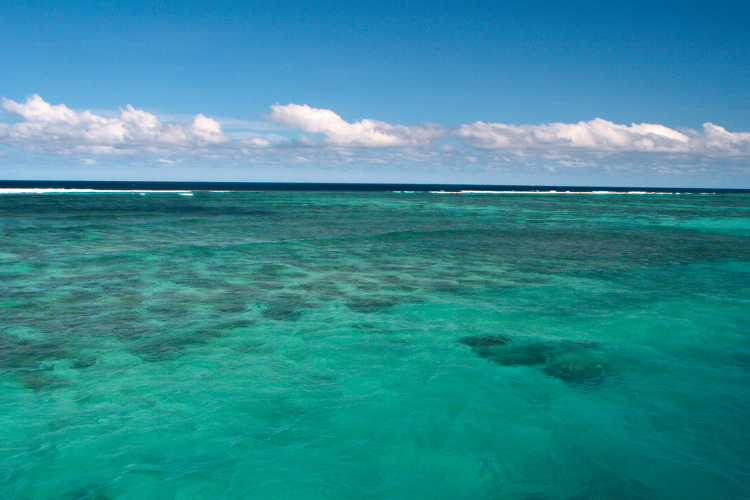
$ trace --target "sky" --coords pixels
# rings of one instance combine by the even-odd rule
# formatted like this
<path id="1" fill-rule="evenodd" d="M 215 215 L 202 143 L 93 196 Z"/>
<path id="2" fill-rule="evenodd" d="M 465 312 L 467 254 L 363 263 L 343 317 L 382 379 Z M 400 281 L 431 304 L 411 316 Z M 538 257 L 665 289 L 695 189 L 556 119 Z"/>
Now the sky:
<path id="1" fill-rule="evenodd" d="M 431 183 L 750 188 L 750 6 L 736 1 L 690 2 L 397 1 L 222 1 L 17 1 L 4 5 L 0 23 L 0 179 L 241 181 Z"/>

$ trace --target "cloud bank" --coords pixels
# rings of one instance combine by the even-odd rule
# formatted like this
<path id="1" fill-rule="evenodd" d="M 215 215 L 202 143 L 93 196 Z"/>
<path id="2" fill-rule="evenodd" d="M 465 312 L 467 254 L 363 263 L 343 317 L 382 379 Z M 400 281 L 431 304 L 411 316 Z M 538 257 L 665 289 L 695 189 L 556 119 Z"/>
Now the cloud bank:
<path id="1" fill-rule="evenodd" d="M 164 123 L 153 114 L 127 105 L 111 117 L 100 116 L 90 111 L 76 111 L 62 104 L 53 105 L 33 94 L 21 103 L 3 97 L 0 101 L 0 111 L 15 120 L 0 122 L 0 154 L 6 157 L 16 150 L 28 153 L 80 159 L 85 165 L 94 162 L 92 158 L 133 157 L 168 168 L 191 158 L 197 163 L 221 162 L 237 166 L 312 166 L 325 169 L 407 167 L 416 170 L 443 169 L 455 171 L 507 171 L 528 169 L 542 171 L 606 169 L 613 172 L 649 172 L 656 175 L 678 175 L 703 172 L 746 176 L 750 171 L 750 133 L 729 131 L 713 123 L 705 123 L 701 129 L 674 129 L 658 124 L 618 124 L 599 118 L 588 121 L 531 125 L 476 122 L 452 128 L 440 124 L 424 123 L 412 126 L 397 125 L 370 119 L 348 122 L 331 110 L 296 104 L 273 105 L 265 120 L 267 131 L 259 121 L 242 131 L 242 120 L 233 119 L 223 120 L 230 132 L 224 131 L 219 120 L 199 114 L 189 117 L 173 116 Z"/>
<path id="2" fill-rule="evenodd" d="M 15 124 L 0 123 L 0 142 L 31 147 L 38 151 L 52 153 L 79 152 L 97 154 L 108 154 L 144 152 L 158 152 L 162 150 L 205 148 L 229 143 L 232 139 L 223 132 L 218 122 L 201 114 L 196 115 L 186 124 L 162 124 L 154 115 L 142 110 L 136 110 L 130 105 L 119 109 L 119 118 L 105 118 L 88 111 L 78 112 L 70 109 L 63 104 L 51 105 L 35 94 L 27 98 L 24 104 L 3 97 L 0 104 L 2 110 L 22 120 Z"/>
<path id="3" fill-rule="evenodd" d="M 587 151 L 603 153 L 631 152 L 652 153 L 679 153 L 734 156 L 750 156 L 750 133 L 733 133 L 711 123 L 705 123 L 701 131 L 687 129 L 679 131 L 657 124 L 618 124 L 599 118 L 574 124 L 556 123 L 537 125 L 518 125 L 478 122 L 461 125 L 454 129 L 438 124 L 427 123 L 414 126 L 396 125 L 369 119 L 348 123 L 331 110 L 295 104 L 281 105 L 275 104 L 267 118 L 273 123 L 287 126 L 308 134 L 300 137 L 302 145 L 347 148 L 386 148 L 439 147 L 444 140 L 455 139 L 464 147 L 481 151 L 499 150 L 516 151 Z M 0 123 L 0 141 L 7 144 L 31 144 L 52 149 L 52 145 L 86 149 L 96 152 L 127 150 L 148 152 L 163 149 L 202 149 L 233 144 L 249 147 L 267 147 L 286 142 L 282 136 L 274 134 L 276 141 L 260 136 L 233 142 L 217 120 L 198 114 L 184 124 L 163 124 L 154 114 L 128 106 L 119 109 L 119 118 L 106 118 L 87 111 L 74 111 L 62 104 L 51 105 L 36 94 L 21 103 L 2 97 L 0 107 L 3 111 L 20 119 L 19 123 Z M 317 141 L 315 135 L 322 135 L 322 141 Z"/>
<path id="4" fill-rule="evenodd" d="M 471 147 L 488 150 L 501 149 L 519 149 L 586 150 L 602 152 L 693 153 L 736 156 L 750 154 L 750 133 L 731 133 L 719 126 L 709 123 L 704 123 L 702 131 L 686 130 L 682 132 L 657 124 L 641 124 L 621 125 L 599 118 L 590 121 L 573 124 L 557 123 L 541 125 L 523 125 L 519 126 L 496 123 L 477 122 L 470 125 L 461 125 L 453 133 Z"/>
<path id="5" fill-rule="evenodd" d="M 434 145 L 437 140 L 453 137 L 459 139 L 466 146 L 483 150 L 541 149 L 550 150 L 585 150 L 601 152 L 694 153 L 725 155 L 750 155 L 750 133 L 731 133 L 713 123 L 704 123 L 702 131 L 689 130 L 679 131 L 657 124 L 641 124 L 621 125 L 599 118 L 574 124 L 558 123 L 520 126 L 497 123 L 477 122 L 460 126 L 453 130 L 438 124 L 425 124 L 414 126 L 396 126 L 383 122 L 365 119 L 355 123 L 348 123 L 331 110 L 314 108 L 304 105 L 290 104 L 285 106 L 273 105 L 269 117 L 272 121 L 290 126 L 311 134 L 323 134 L 325 144 L 346 147 L 397 147 Z"/>

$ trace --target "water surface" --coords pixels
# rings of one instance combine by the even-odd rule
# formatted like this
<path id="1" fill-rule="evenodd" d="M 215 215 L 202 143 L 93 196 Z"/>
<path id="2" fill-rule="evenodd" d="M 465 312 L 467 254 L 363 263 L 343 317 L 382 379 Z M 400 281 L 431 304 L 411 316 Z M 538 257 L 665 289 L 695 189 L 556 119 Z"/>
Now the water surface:
<path id="1" fill-rule="evenodd" d="M 747 452 L 750 438 L 750 194 L 441 193 L 339 192 L 135 192 L 1 193 L 0 199 L 0 497 L 26 499 L 259 498 L 630 499 L 750 498 Z"/>

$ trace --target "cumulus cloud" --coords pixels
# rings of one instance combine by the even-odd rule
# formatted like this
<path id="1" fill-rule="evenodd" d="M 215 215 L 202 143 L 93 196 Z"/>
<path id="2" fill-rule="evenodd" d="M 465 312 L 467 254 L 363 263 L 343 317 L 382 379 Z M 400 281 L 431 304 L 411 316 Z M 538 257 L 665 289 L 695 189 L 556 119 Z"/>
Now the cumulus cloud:
<path id="1" fill-rule="evenodd" d="M 270 169 L 304 168 L 342 172 L 358 169 L 370 171 L 374 177 L 380 170 L 424 172 L 489 172 L 545 174 L 549 172 L 603 172 L 607 175 L 631 175 L 637 172 L 658 175 L 731 175 L 747 177 L 750 167 L 750 133 L 729 131 L 709 122 L 699 130 L 685 129 L 676 130 L 659 124 L 618 124 L 599 118 L 589 121 L 527 125 L 477 122 L 450 128 L 439 124 L 397 125 L 370 119 L 348 122 L 331 110 L 295 104 L 274 105 L 264 120 L 215 119 L 202 115 L 157 116 L 129 105 L 113 113 L 72 110 L 63 104 L 52 105 L 35 94 L 22 102 L 0 98 L 0 154 L 20 162 L 18 151 L 40 155 L 62 156 L 93 164 L 95 158 L 107 156 L 107 164 L 136 165 L 213 165 Z"/>
<path id="2" fill-rule="evenodd" d="M 268 117 L 276 123 L 285 124 L 312 134 L 324 134 L 326 144 L 334 146 L 379 148 L 388 147 L 423 146 L 432 144 L 434 140 L 448 136 L 450 130 L 443 126 L 435 124 L 425 124 L 414 126 L 393 125 L 383 122 L 370 119 L 363 119 L 354 123 L 347 122 L 334 112 L 327 109 L 312 108 L 306 105 L 289 104 L 285 105 L 277 104 L 271 107 L 272 111 Z"/>
<path id="3" fill-rule="evenodd" d="M 199 113 L 186 124 L 162 124 L 156 116 L 145 111 L 134 109 L 130 104 L 121 110 L 118 118 L 106 118 L 87 111 L 79 112 L 70 109 L 63 104 L 51 105 L 37 95 L 31 95 L 23 104 L 3 97 L 0 101 L 0 108 L 22 120 L 17 124 L 0 123 L 0 140 L 7 143 L 32 146 L 47 152 L 64 151 L 89 152 L 97 154 L 111 154 L 132 152 L 152 148 L 157 150 L 166 149 L 188 149 L 220 145 L 230 143 L 230 137 L 222 131 L 220 123 Z"/>
<path id="4" fill-rule="evenodd" d="M 688 129 L 680 131 L 658 124 L 617 124 L 600 118 L 576 123 L 556 123 L 537 125 L 518 125 L 478 122 L 462 125 L 454 129 L 437 124 L 423 124 L 415 126 L 394 125 L 366 118 L 354 123 L 347 122 L 333 111 L 295 104 L 272 106 L 269 117 L 273 122 L 290 126 L 309 134 L 323 134 L 325 146 L 368 148 L 431 146 L 445 149 L 445 145 L 437 146 L 436 140 L 456 138 L 465 147 L 477 150 L 502 150 L 518 156 L 583 152 L 603 154 L 632 153 L 678 153 L 735 157 L 750 155 L 750 133 L 733 133 L 711 123 L 704 124 L 701 131 Z M 311 138 L 303 135 L 299 142 L 309 146 L 318 144 Z"/>
<path id="5" fill-rule="evenodd" d="M 750 153 L 750 133 L 730 133 L 723 128 L 710 123 L 704 124 L 702 132 L 687 130 L 682 132 L 657 124 L 639 124 L 623 125 L 597 118 L 590 121 L 582 121 L 574 124 L 558 123 L 539 125 L 513 125 L 478 122 L 458 127 L 453 134 L 463 140 L 466 145 L 479 149 L 489 150 L 508 149 L 537 150 L 586 150 L 604 152 L 684 153 L 743 155 Z"/>

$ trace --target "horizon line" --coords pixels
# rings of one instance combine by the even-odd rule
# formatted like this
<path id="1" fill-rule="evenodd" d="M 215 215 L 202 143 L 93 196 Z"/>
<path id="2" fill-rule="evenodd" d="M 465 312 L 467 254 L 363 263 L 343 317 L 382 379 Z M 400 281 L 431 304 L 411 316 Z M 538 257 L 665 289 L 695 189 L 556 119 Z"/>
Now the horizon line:
<path id="1" fill-rule="evenodd" d="M 538 192 L 601 192 L 606 191 L 619 193 L 648 191 L 654 193 L 736 193 L 741 194 L 750 193 L 750 188 L 712 188 L 624 186 L 555 185 L 499 184 L 416 183 L 318 182 L 291 182 L 281 181 L 273 182 L 219 181 L 165 181 L 119 180 L 51 180 L 0 180 L 0 188 L 20 189 L 47 188 L 88 188 L 105 187 L 134 188 L 148 191 L 154 189 L 142 189 L 148 187 L 155 188 L 168 186 L 172 189 L 202 191 L 218 190 L 241 191 L 259 190 L 272 191 L 365 191 L 373 192 L 382 191 L 417 191 L 421 192 L 438 191 L 452 192 L 473 191 L 480 192 L 503 191 Z"/>

